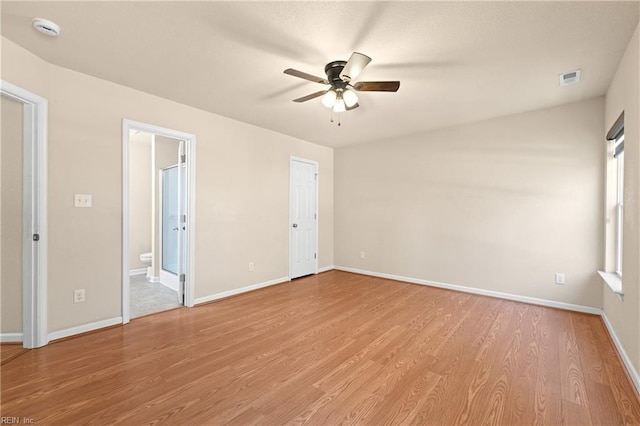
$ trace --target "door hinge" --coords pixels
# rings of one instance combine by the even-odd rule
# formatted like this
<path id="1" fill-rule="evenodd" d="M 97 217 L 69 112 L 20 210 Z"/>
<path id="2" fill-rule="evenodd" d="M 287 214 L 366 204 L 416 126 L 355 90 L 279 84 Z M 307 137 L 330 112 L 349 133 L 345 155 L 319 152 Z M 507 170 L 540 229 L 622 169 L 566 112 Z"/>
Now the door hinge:
<path id="1" fill-rule="evenodd" d="M 317 259 L 317 253 L 314 253 L 314 259 Z"/>
<path id="2" fill-rule="evenodd" d="M 180 275 L 179 279 L 180 283 L 184 284 L 186 279 L 185 274 L 180 274 Z"/>
<path id="3" fill-rule="evenodd" d="M 39 234 L 35 233 L 37 234 L 33 234 L 33 241 L 37 242 L 38 240 L 39 242 L 40 238 Z"/>
<path id="4" fill-rule="evenodd" d="M 180 159 L 181 163 L 184 163 L 182 164 L 186 163 L 186 154 L 182 154 L 184 155 L 181 155 Z"/>
<path id="5" fill-rule="evenodd" d="M 319 179 L 318 178 L 318 173 L 315 173 L 315 180 Z"/>
<path id="6" fill-rule="evenodd" d="M 182 223 L 186 223 L 186 215 L 182 215 Z"/>
<path id="7" fill-rule="evenodd" d="M 317 219 L 317 213 L 314 213 L 314 219 L 318 220 Z"/>

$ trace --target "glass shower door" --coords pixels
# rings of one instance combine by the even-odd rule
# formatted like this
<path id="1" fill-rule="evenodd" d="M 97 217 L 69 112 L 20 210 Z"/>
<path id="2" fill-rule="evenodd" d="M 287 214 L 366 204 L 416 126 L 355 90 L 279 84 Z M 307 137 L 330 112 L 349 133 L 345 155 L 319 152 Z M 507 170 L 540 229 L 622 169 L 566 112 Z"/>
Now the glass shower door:
<path id="1" fill-rule="evenodd" d="M 179 217 L 178 188 L 178 166 L 174 166 L 163 170 L 162 173 L 162 269 L 173 274 L 178 274 L 178 236 L 180 229 Z"/>

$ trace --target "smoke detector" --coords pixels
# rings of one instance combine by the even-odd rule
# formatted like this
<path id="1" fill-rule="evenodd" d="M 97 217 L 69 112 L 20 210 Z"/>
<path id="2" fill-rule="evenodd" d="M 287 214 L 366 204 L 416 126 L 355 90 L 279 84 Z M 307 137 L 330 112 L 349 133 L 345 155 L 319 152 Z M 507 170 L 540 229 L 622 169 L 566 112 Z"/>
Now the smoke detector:
<path id="1" fill-rule="evenodd" d="M 575 84 L 579 82 L 580 82 L 581 76 L 581 69 L 580 69 L 569 72 L 560 74 L 559 77 L 559 85 L 561 86 L 565 86 Z"/>
<path id="2" fill-rule="evenodd" d="M 60 32 L 60 27 L 55 23 L 49 20 L 41 18 L 34 18 L 32 22 L 33 28 L 38 31 L 48 36 L 55 37 L 59 36 Z"/>

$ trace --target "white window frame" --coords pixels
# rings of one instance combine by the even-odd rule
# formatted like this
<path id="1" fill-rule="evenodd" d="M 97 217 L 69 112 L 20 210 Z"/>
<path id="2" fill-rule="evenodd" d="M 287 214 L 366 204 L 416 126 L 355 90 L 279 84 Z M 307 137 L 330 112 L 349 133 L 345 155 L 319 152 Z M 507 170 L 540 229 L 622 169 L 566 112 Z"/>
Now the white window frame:
<path id="1" fill-rule="evenodd" d="M 624 197 L 624 150 L 615 156 L 616 164 L 616 204 L 615 208 L 616 212 L 615 241 L 615 273 L 621 277 L 622 277 L 623 240 Z M 616 152 L 616 148 L 624 142 L 624 132 L 614 141 L 614 153 Z"/>
<path id="2" fill-rule="evenodd" d="M 622 299 L 624 298 L 622 273 L 623 267 L 623 236 L 624 214 L 624 110 L 606 134 L 606 166 L 605 177 L 605 239 L 604 243 L 605 249 L 604 270 L 597 271 L 605 284 Z"/>

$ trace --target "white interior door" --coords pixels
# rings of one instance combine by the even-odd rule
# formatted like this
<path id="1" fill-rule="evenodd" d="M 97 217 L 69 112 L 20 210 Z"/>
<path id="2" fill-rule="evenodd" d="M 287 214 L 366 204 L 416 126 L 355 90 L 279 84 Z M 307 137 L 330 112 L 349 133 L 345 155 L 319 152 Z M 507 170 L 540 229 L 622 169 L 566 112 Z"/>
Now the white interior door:
<path id="1" fill-rule="evenodd" d="M 290 166 L 290 278 L 292 279 L 311 274 L 317 273 L 317 163 L 298 159 L 291 159 Z"/>

